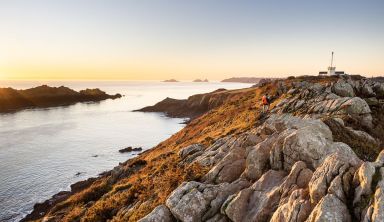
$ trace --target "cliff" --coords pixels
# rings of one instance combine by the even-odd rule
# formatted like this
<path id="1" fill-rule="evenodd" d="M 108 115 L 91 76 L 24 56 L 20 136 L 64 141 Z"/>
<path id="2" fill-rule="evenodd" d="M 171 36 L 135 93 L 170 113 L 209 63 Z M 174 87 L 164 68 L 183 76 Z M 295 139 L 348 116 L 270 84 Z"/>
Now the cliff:
<path id="1" fill-rule="evenodd" d="M 90 89 L 82 90 L 78 92 L 71 89 L 63 86 L 59 87 L 50 87 L 46 85 L 41 86 L 24 90 L 18 90 L 10 88 L 0 88 L 0 113 L 16 111 L 29 108 L 41 108 L 66 105 L 72 104 L 78 102 L 82 102 L 99 101 L 107 99 L 114 99 L 122 97 L 120 94 L 113 95 L 109 95 L 99 89 Z"/>
<path id="2" fill-rule="evenodd" d="M 177 117 L 181 118 L 185 117 L 194 118 L 214 108 L 219 106 L 230 96 L 236 94 L 236 91 L 230 91 L 223 89 L 219 89 L 210 93 L 204 94 L 199 94 L 191 96 L 187 99 L 179 100 L 177 99 L 167 98 L 152 106 L 145 107 L 141 109 L 134 111 L 149 112 L 161 112 L 165 114 L 170 117 Z"/>
<path id="3" fill-rule="evenodd" d="M 206 103 L 200 103 L 204 95 L 198 95 L 185 101 L 173 101 L 175 107 L 188 104 L 188 100 L 201 104 L 204 109 L 182 130 L 155 147 L 105 173 L 79 189 L 58 200 L 53 199 L 44 209 L 37 210 L 26 220 L 66 221 L 225 221 L 384 221 L 384 157 L 383 145 L 384 141 L 384 109 L 382 101 L 384 97 L 384 85 L 358 76 L 346 77 L 302 77 L 270 82 L 260 87 L 239 90 L 215 92 L 206 95 L 213 105 L 216 98 L 221 102 L 206 108 Z M 271 112 L 261 115 L 260 98 L 265 92 L 272 96 Z M 191 115 L 186 108 L 185 112 L 178 115 Z"/>

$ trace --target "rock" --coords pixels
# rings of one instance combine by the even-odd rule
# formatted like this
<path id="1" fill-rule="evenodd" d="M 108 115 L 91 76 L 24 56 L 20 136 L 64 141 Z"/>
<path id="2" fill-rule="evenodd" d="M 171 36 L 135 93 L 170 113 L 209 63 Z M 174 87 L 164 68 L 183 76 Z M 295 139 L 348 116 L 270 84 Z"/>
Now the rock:
<path id="1" fill-rule="evenodd" d="M 266 173 L 256 182 L 249 188 L 244 189 L 237 194 L 231 197 L 223 206 L 221 210 L 223 212 L 234 222 L 241 222 L 264 221 L 268 220 L 276 209 L 278 203 L 280 198 L 279 186 L 281 185 L 286 174 L 284 171 L 278 171 L 270 170 Z"/>
<path id="2" fill-rule="evenodd" d="M 354 97 L 348 100 L 340 106 L 340 109 L 345 111 L 347 114 L 355 115 L 370 114 L 371 112 L 371 111 L 368 105 L 364 100 L 359 97 Z"/>
<path id="3" fill-rule="evenodd" d="M 184 159 L 188 156 L 193 154 L 204 150 L 204 148 L 202 144 L 193 144 L 191 145 L 186 147 L 180 150 L 178 154 L 181 159 Z"/>
<path id="4" fill-rule="evenodd" d="M 366 83 L 362 85 L 361 92 L 364 97 L 370 97 L 375 96 L 375 94 L 373 90 L 369 84 Z"/>
<path id="5" fill-rule="evenodd" d="M 247 133 L 245 137 L 245 139 L 243 143 L 240 145 L 243 147 L 253 146 L 263 141 L 263 140 L 257 133 L 257 132 L 252 131 L 248 133 Z"/>
<path id="6" fill-rule="evenodd" d="M 330 193 L 334 195 L 339 199 L 346 202 L 346 198 L 349 193 L 351 189 L 350 185 L 352 181 L 353 175 L 356 169 L 354 161 L 351 164 L 348 157 L 342 154 L 334 153 L 325 159 L 323 163 L 317 168 L 312 177 L 309 183 L 309 188 L 311 203 L 314 204 L 318 203 L 326 194 Z"/>
<path id="7" fill-rule="evenodd" d="M 243 180 L 239 180 L 233 183 L 223 183 L 219 185 L 215 185 L 205 184 L 193 181 L 183 183 L 175 190 L 174 190 L 166 201 L 166 205 L 177 219 L 186 222 L 194 222 L 207 220 L 215 216 L 219 211 L 221 206 L 228 196 L 229 196 L 250 185 L 248 181 Z"/>
<path id="8" fill-rule="evenodd" d="M 171 222 L 175 221 L 171 213 L 168 208 L 164 205 L 159 205 L 161 206 L 156 207 L 153 211 L 143 218 L 138 221 L 139 222 Z"/>
<path id="9" fill-rule="evenodd" d="M 364 99 L 367 103 L 369 106 L 378 106 L 380 104 L 379 100 L 375 97 L 370 97 L 368 98 L 364 98 Z"/>
<path id="10" fill-rule="evenodd" d="M 330 147 L 330 143 L 328 138 L 332 135 L 330 131 L 326 125 L 320 122 L 319 125 L 308 125 L 293 131 L 284 138 L 282 146 L 274 146 L 270 156 L 271 161 L 271 165 L 273 169 L 279 169 L 276 167 L 281 167 L 286 170 L 290 170 L 293 164 L 298 161 L 303 161 L 311 167 L 316 168 L 320 164 L 327 154 L 331 153 Z"/>
<path id="11" fill-rule="evenodd" d="M 264 172 L 265 172 L 270 168 L 269 165 L 269 157 L 272 146 L 276 141 L 277 137 L 277 133 L 269 137 L 262 142 L 251 148 L 247 156 L 246 161 L 246 167 L 244 173 L 241 175 L 251 181 L 254 181 L 260 178 Z"/>
<path id="12" fill-rule="evenodd" d="M 373 159 L 377 154 L 380 149 L 379 143 L 372 136 L 367 133 L 363 131 L 355 130 L 349 127 L 346 127 L 341 119 L 337 120 L 337 118 L 327 118 L 322 121 L 328 125 L 332 132 L 335 141 L 339 141 L 345 143 L 350 146 L 359 157 L 365 159 Z"/>
<path id="13" fill-rule="evenodd" d="M 210 183 L 215 183 L 217 184 L 225 182 L 230 182 L 234 181 L 240 177 L 245 168 L 245 149 L 239 146 L 235 146 L 227 155 L 208 172 L 204 177 L 204 181 Z"/>
<path id="14" fill-rule="evenodd" d="M 342 97 L 354 97 L 355 95 L 353 88 L 351 85 L 343 80 L 338 80 L 332 87 L 332 92 L 333 92 L 338 95 Z"/>
<path id="15" fill-rule="evenodd" d="M 120 149 L 119 152 L 122 153 L 131 152 L 136 151 L 140 151 L 143 149 L 140 147 L 135 148 L 129 147 L 125 147 L 127 148 Z"/>
<path id="16" fill-rule="evenodd" d="M 375 93 L 378 98 L 384 98 L 384 83 L 378 83 L 378 82 L 374 84 L 373 89 Z"/>
<path id="17" fill-rule="evenodd" d="M 336 196 L 332 194 L 328 194 L 324 197 L 323 197 L 313 210 L 306 221 L 309 222 L 326 222 L 333 221 L 337 222 L 338 221 L 349 222 L 351 221 L 351 217 L 347 208 L 345 204 L 336 197 Z"/>
<path id="18" fill-rule="evenodd" d="M 373 200 L 372 199 L 372 194 L 378 193 L 379 197 L 381 194 L 380 192 L 383 187 L 381 187 L 381 181 L 383 177 L 384 154 L 382 150 L 378 156 L 375 162 L 365 162 L 359 167 L 354 176 L 353 183 L 356 188 L 355 189 L 353 203 L 355 216 L 359 218 L 366 217 L 370 220 L 367 221 L 372 221 L 371 214 L 373 213 L 374 205 L 369 206 Z M 378 198 L 377 204 L 381 204 L 379 202 L 384 200 Z"/>
<path id="19" fill-rule="evenodd" d="M 221 138 L 217 140 L 214 144 L 207 148 L 205 151 L 201 156 L 197 157 L 195 161 L 203 166 L 213 166 L 217 164 L 219 162 L 228 154 L 229 150 L 230 150 L 235 147 L 235 143 L 237 142 L 237 138 L 232 137 L 228 136 L 228 137 Z"/>
<path id="20" fill-rule="evenodd" d="M 375 222 L 384 221 L 384 180 L 382 179 L 381 180 L 376 187 L 376 191 L 374 195 L 374 201 L 372 205 L 373 210 L 372 213 L 371 218 L 372 220 L 370 221 Z M 380 170 L 380 172 L 381 178 L 384 178 L 384 170 L 383 166 Z"/>
<path id="21" fill-rule="evenodd" d="M 309 200 L 308 199 L 308 190 L 299 189 L 294 191 L 293 191 L 289 198 L 288 202 L 284 204 L 280 204 L 278 208 L 274 213 L 270 221 L 273 222 L 301 222 L 305 221 L 311 212 L 311 205 Z"/>
<path id="22" fill-rule="evenodd" d="M 301 161 L 297 161 L 293 166 L 289 174 L 279 188 L 281 196 L 280 205 L 287 202 L 287 198 L 289 198 L 292 192 L 298 189 L 302 189 L 307 188 L 313 174 L 312 170 L 308 169 L 305 163 Z"/>
<path id="23" fill-rule="evenodd" d="M 292 114 L 281 114 L 277 115 L 273 114 L 266 120 L 265 125 L 266 125 L 270 128 L 272 132 L 269 134 L 271 134 L 276 131 L 280 133 L 287 129 L 298 129 L 309 126 L 312 126 L 316 128 L 321 132 L 326 139 L 332 139 L 332 133 L 329 129 L 322 121 L 315 119 L 305 119 L 291 115 Z"/>

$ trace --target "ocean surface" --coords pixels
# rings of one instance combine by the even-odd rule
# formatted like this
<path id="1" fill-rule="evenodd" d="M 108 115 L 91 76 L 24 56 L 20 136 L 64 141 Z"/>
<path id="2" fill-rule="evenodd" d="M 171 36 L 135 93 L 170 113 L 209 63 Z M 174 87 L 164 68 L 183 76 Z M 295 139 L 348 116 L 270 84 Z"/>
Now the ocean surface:
<path id="1" fill-rule="evenodd" d="M 9 114 L 0 114 L 0 221 L 18 221 L 31 211 L 35 203 L 44 201 L 60 191 L 69 190 L 69 186 L 74 183 L 95 176 L 104 171 L 111 169 L 119 163 L 135 156 L 138 153 L 119 153 L 118 150 L 127 146 L 140 147 L 144 150 L 149 149 L 183 128 L 183 119 L 169 118 L 160 113 L 144 113 L 131 111 L 156 103 L 167 97 L 182 99 L 194 94 L 208 92 L 221 88 L 232 89 L 249 87 L 251 84 L 213 82 L 207 83 L 194 83 L 190 82 L 168 83 L 148 81 L 9 81 L 0 81 L 0 87 L 11 87 L 19 89 L 23 89 L 45 84 L 52 86 L 67 86 L 76 90 L 88 88 L 99 88 L 110 94 L 119 93 L 123 94 L 124 98 L 113 100 L 107 100 L 95 103 L 79 103 L 69 106 L 41 109 L 31 109 Z"/>

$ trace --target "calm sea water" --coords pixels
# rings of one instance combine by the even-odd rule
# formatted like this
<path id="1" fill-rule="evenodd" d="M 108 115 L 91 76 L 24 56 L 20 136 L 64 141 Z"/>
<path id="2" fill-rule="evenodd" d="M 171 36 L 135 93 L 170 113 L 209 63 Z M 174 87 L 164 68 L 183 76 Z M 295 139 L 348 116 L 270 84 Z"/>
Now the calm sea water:
<path id="1" fill-rule="evenodd" d="M 96 176 L 103 171 L 111 169 L 118 164 L 136 155 L 132 153 L 121 154 L 117 150 L 129 146 L 138 146 L 149 149 L 178 131 L 184 126 L 181 119 L 168 118 L 158 113 L 148 113 L 132 112 L 132 110 L 153 104 L 167 97 L 178 98 L 182 99 L 194 94 L 208 92 L 221 88 L 231 89 L 249 87 L 249 84 L 231 83 L 189 83 L 185 82 L 177 83 L 119 81 L 91 82 L 79 81 L 57 82 L 30 82 L 26 81 L 0 82 L 0 87 L 28 88 L 44 84 L 52 86 L 59 86 L 64 85 L 77 90 L 98 87 L 110 94 L 119 93 L 126 95 L 121 99 L 104 101 L 97 103 L 80 103 L 69 106 L 44 109 L 36 109 L 26 110 L 11 114 L 0 114 L 0 221 L 18 221 L 31 211 L 35 203 L 46 200 L 59 191 L 68 190 L 70 185 L 75 182 Z"/>

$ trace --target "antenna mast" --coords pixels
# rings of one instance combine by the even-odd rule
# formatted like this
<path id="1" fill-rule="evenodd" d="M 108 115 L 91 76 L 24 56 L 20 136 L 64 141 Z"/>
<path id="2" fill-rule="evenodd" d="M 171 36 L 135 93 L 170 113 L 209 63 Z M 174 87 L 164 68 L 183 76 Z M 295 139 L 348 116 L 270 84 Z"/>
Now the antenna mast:
<path id="1" fill-rule="evenodd" d="M 333 62 L 334 52 L 332 50 L 331 62 L 331 66 L 329 67 L 333 67 Z"/>

